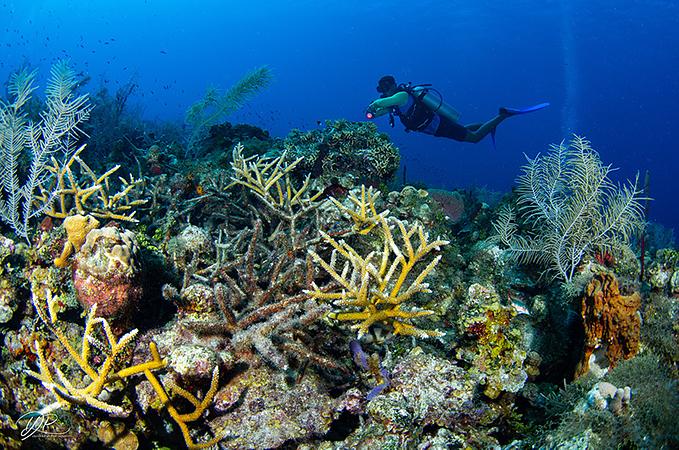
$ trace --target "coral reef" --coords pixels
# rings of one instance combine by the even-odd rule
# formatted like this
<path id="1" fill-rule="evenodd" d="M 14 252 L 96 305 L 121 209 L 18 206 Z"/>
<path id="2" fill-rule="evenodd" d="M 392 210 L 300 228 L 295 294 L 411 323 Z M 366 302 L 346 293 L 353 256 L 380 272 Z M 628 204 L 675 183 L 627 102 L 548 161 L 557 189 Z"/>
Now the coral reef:
<path id="1" fill-rule="evenodd" d="M 49 82 L 44 108 L 33 97 L 35 74 L 24 70 L 12 75 L 7 100 L 0 105 L 0 156 L 5 175 L 0 186 L 0 272 L 0 448 L 290 448 L 309 449 L 440 448 L 674 448 L 679 360 L 679 259 L 676 249 L 658 249 L 661 238 L 648 238 L 646 257 L 632 237 L 641 223 L 640 195 L 635 182 L 619 187 L 610 182 L 610 172 L 585 140 L 579 137 L 527 162 L 516 194 L 505 196 L 476 189 L 447 191 L 394 183 L 391 179 L 399 164 L 399 150 L 372 123 L 335 120 L 306 133 L 295 129 L 282 140 L 253 125 L 219 123 L 270 81 L 268 68 L 254 71 L 223 96 L 213 89 L 187 112 L 188 129 L 139 121 L 126 107 L 135 84 L 124 85 L 113 98 L 103 89 L 96 97 L 102 111 L 88 129 L 81 128 L 91 109 L 87 98 L 74 93 L 85 84 L 63 63 L 56 64 Z M 45 430 L 22 440 L 34 420 L 45 421 Z M 86 148 L 96 153 L 96 162 L 85 163 Z"/>
<path id="2" fill-rule="evenodd" d="M 225 412 L 209 423 L 215 434 L 229 437 L 228 445 L 232 448 L 280 448 L 287 442 L 300 441 L 325 434 L 329 431 L 333 421 L 337 416 L 341 399 L 332 398 L 324 388 L 322 380 L 317 374 L 309 373 L 291 387 L 283 389 L 286 384 L 284 373 L 270 369 L 266 366 L 261 366 L 236 376 L 218 392 L 215 399 L 216 407 Z M 232 405 L 237 402 L 240 406 L 235 409 Z"/>
<path id="3" fill-rule="evenodd" d="M 365 417 L 360 426 L 342 441 L 333 445 L 326 444 L 318 447 L 339 449 L 346 448 L 415 448 L 419 446 L 426 448 L 433 441 L 439 441 L 442 449 L 463 445 L 475 448 L 490 448 L 498 445 L 498 441 L 476 424 L 494 421 L 498 415 L 477 401 L 474 394 L 478 384 L 478 378 L 446 359 L 427 354 L 417 346 L 407 354 L 393 367 L 391 383 L 387 392 L 372 399 L 364 407 Z M 352 403 L 348 392 L 344 407 L 349 408 Z M 428 435 L 428 430 L 438 430 L 435 436 Z"/>
<path id="4" fill-rule="evenodd" d="M 258 243 L 261 238 L 261 223 L 257 221 L 246 252 L 237 260 L 221 265 L 213 278 L 224 282 L 215 284 L 213 297 L 222 314 L 222 320 L 206 322 L 196 322 L 191 326 L 198 332 L 211 335 L 220 334 L 230 336 L 230 347 L 238 359 L 251 364 L 255 353 L 274 366 L 284 370 L 288 368 L 288 355 L 329 367 L 338 367 L 333 361 L 314 353 L 296 341 L 310 342 L 311 336 L 305 336 L 304 331 L 327 312 L 327 308 L 317 305 L 301 292 L 295 295 L 286 294 L 290 281 L 296 279 L 304 282 L 307 269 L 303 266 L 292 264 L 289 258 L 279 254 L 267 255 L 265 259 L 258 249 Z M 265 269 L 261 271 L 254 270 L 256 265 Z M 286 263 L 291 265 L 284 270 Z"/>
<path id="5" fill-rule="evenodd" d="M 309 173 L 315 178 L 322 180 L 323 185 L 330 185 L 332 179 L 338 179 L 342 185 L 351 186 L 357 181 L 368 180 L 379 183 L 390 179 L 398 168 L 400 160 L 398 149 L 392 144 L 386 134 L 378 133 L 376 124 L 368 122 L 352 122 L 345 120 L 326 121 L 324 128 L 305 132 L 298 130 L 292 130 L 283 142 L 283 148 L 292 159 L 302 158 L 297 170 L 304 174 Z"/>
<path id="6" fill-rule="evenodd" d="M 570 385 L 554 396 L 547 414 L 555 417 L 555 426 L 542 430 L 530 444 L 534 448 L 675 448 L 679 442 L 679 436 L 676 432 L 676 403 L 679 399 L 676 379 L 671 377 L 664 365 L 653 354 L 644 354 L 620 363 L 601 381 L 585 377 Z"/>

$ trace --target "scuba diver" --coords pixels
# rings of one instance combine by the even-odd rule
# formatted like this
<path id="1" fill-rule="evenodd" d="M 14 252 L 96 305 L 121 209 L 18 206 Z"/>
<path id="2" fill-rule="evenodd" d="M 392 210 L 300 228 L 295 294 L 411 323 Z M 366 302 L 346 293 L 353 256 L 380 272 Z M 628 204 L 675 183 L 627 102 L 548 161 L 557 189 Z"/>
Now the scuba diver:
<path id="1" fill-rule="evenodd" d="M 459 122 L 460 113 L 443 101 L 442 95 L 428 84 L 413 85 L 410 83 L 397 85 L 395 78 L 391 74 L 383 77 L 378 82 L 377 91 L 381 94 L 380 98 L 372 102 L 366 110 L 366 118 L 371 119 L 387 114 L 390 116 L 389 124 L 394 127 L 394 116 L 398 116 L 407 131 L 417 131 L 439 137 L 445 137 L 464 142 L 476 143 L 482 140 L 486 135 L 490 134 L 495 145 L 495 131 L 497 126 L 508 117 L 531 112 L 547 107 L 550 103 L 543 103 L 522 109 L 501 107 L 497 116 L 486 122 L 463 125 Z"/>

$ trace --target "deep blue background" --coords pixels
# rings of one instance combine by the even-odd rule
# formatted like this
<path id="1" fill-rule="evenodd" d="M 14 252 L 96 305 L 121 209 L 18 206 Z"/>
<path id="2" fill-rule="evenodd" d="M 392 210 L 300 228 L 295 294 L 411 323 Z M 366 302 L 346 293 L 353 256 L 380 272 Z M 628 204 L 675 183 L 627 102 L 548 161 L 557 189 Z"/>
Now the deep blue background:
<path id="1" fill-rule="evenodd" d="M 532 156 L 574 132 L 587 136 L 606 162 L 620 168 L 615 177 L 621 180 L 651 171 L 652 219 L 674 227 L 679 225 L 679 203 L 676 197 L 679 157 L 675 132 L 679 114 L 679 6 L 669 1 L 534 0 L 490 1 L 277 1 L 216 1 L 186 2 L 162 0 L 16 1 L 0 0 L 0 80 L 25 61 L 39 66 L 43 80 L 57 57 L 68 56 L 77 68 L 93 76 L 92 90 L 105 81 L 113 90 L 133 77 L 140 86 L 135 98 L 148 118 L 181 119 L 186 108 L 211 84 L 225 89 L 254 67 L 268 64 L 276 76 L 271 87 L 230 120 L 246 121 L 269 129 L 274 135 L 283 136 L 293 127 L 313 128 L 318 120 L 343 118 L 363 120 L 362 109 L 376 96 L 375 83 L 382 74 L 393 73 L 399 81 L 432 82 L 463 115 L 463 122 L 486 121 L 502 105 L 519 106 L 550 100 L 553 107 L 532 115 L 510 119 L 499 127 L 497 151 L 487 140 L 475 146 L 389 128 L 384 117 L 378 121 L 400 147 L 410 181 L 424 181 L 433 186 L 447 188 L 481 185 L 500 190 L 509 190 L 525 161 L 523 153 Z"/>

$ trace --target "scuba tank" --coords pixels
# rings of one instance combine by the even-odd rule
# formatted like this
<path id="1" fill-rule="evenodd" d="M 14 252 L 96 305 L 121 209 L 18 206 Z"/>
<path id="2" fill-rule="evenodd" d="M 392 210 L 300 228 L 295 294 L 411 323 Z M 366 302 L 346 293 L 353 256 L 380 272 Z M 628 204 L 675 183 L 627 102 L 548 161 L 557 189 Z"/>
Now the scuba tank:
<path id="1" fill-rule="evenodd" d="M 408 86 L 413 96 L 418 99 L 433 112 L 446 117 L 454 121 L 458 121 L 461 115 L 462 114 L 450 105 L 444 102 L 441 94 L 438 90 L 431 88 L 429 84 L 422 84 L 420 85 Z"/>

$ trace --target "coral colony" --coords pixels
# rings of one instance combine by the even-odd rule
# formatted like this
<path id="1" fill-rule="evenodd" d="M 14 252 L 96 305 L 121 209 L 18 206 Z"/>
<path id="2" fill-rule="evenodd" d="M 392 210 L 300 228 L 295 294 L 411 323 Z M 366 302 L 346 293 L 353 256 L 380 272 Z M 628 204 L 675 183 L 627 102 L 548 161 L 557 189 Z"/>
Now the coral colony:
<path id="1" fill-rule="evenodd" d="M 55 63 L 42 99 L 37 94 L 36 73 L 21 69 L 10 77 L 7 97 L 0 105 L 0 220 L 0 335 L 3 341 L 0 381 L 0 445 L 4 448 L 74 448 L 94 445 L 115 448 L 323 448 L 670 448 L 679 446 L 671 412 L 676 405 L 679 352 L 679 252 L 659 247 L 647 233 L 643 267 L 638 243 L 644 229 L 643 196 L 635 181 L 618 186 L 608 178 L 612 168 L 603 163 L 587 139 L 576 136 L 527 161 L 515 192 L 494 200 L 484 191 L 448 191 L 398 184 L 399 149 L 371 123 L 332 120 L 312 131 L 293 130 L 281 140 L 252 125 L 231 125 L 225 118 L 268 85 L 273 75 L 266 66 L 251 72 L 224 94 L 212 89 L 188 110 L 186 129 L 170 129 L 137 120 L 124 109 L 130 86 L 114 98 L 103 92 L 92 98 L 80 93 L 80 81 L 66 62 Z M 22 442 L 27 417 L 48 417 L 68 430 L 63 433 L 35 433 Z M 115 127 L 106 127 L 101 117 L 117 117 Z"/>

